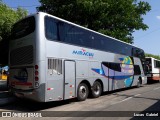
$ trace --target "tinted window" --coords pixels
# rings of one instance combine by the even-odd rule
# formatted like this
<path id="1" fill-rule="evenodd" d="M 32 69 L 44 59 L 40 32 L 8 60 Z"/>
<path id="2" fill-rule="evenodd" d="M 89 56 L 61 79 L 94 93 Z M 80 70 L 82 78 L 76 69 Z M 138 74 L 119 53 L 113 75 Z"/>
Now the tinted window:
<path id="1" fill-rule="evenodd" d="M 121 67 L 119 63 L 109 63 L 109 68 L 113 70 L 121 72 Z"/>
<path id="2" fill-rule="evenodd" d="M 54 40 L 59 40 L 58 35 L 58 29 L 56 20 L 53 19 L 49 17 L 45 17 L 45 34 L 47 39 Z"/>
<path id="3" fill-rule="evenodd" d="M 95 33 L 82 28 L 76 26 L 59 20 L 57 20 L 53 18 L 46 17 L 45 23 L 46 31 L 46 37 L 51 40 L 59 40 L 62 42 L 71 44 L 79 46 L 86 47 L 94 49 L 96 49 L 104 51 L 111 52 L 119 54 L 127 55 L 128 56 L 132 56 L 133 52 L 132 51 L 132 46 L 128 44 L 115 40 L 112 38 Z M 144 52 L 142 51 L 140 51 L 138 55 L 139 56 L 144 56 Z M 138 48 L 137 50 L 139 50 Z M 134 52 L 135 54 L 135 51 Z"/>
<path id="4" fill-rule="evenodd" d="M 146 64 L 151 64 L 151 58 L 146 58 Z"/>
<path id="5" fill-rule="evenodd" d="M 112 53 L 117 53 L 126 55 L 131 56 L 131 49 L 132 49 L 130 45 L 114 40 L 111 38 L 99 35 L 100 34 L 93 33 L 93 36 L 92 37 L 94 38 L 93 43 L 93 47 L 100 50 L 114 52 Z"/>
<path id="6" fill-rule="evenodd" d="M 145 59 L 144 51 L 140 49 L 136 48 L 133 48 L 132 51 L 133 56 L 138 57 L 144 59 Z"/>
<path id="7" fill-rule="evenodd" d="M 134 65 L 134 75 L 141 75 L 141 71 L 139 65 Z"/>
<path id="8" fill-rule="evenodd" d="M 90 32 L 87 31 L 87 30 L 71 25 L 67 23 L 65 23 L 61 21 L 59 21 L 49 17 L 46 17 L 45 20 L 45 26 L 46 38 L 52 40 L 59 40 L 63 42 L 72 44 L 80 46 L 91 47 L 92 47 L 90 36 Z"/>
<path id="9" fill-rule="evenodd" d="M 145 74 L 150 73 L 152 71 L 151 60 L 153 59 L 149 58 L 146 58 L 145 67 L 144 65 L 145 73 Z"/>
<path id="10" fill-rule="evenodd" d="M 154 67 L 156 68 L 160 68 L 160 61 L 154 60 Z"/>
<path id="11" fill-rule="evenodd" d="M 34 32 L 35 28 L 35 20 L 34 16 L 30 17 L 29 17 L 18 22 L 14 25 L 13 26 L 12 30 L 11 39 L 17 39 L 25 36 L 33 32 Z"/>
<path id="12" fill-rule="evenodd" d="M 103 62 L 102 64 L 111 69 L 117 71 L 121 72 L 121 64 L 119 63 L 113 63 Z"/>
<path id="13" fill-rule="evenodd" d="M 79 28 L 75 26 L 67 24 L 64 24 L 63 28 L 62 29 L 64 30 L 61 30 L 65 33 L 64 36 L 65 34 L 64 41 L 64 42 L 73 44 L 87 47 L 91 47 L 90 33 L 87 31 L 81 28 Z"/>

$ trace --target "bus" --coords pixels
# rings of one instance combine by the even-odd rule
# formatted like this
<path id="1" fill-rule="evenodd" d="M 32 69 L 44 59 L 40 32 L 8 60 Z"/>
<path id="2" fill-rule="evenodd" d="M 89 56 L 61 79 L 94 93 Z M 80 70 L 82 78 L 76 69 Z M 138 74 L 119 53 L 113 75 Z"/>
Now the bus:
<path id="1" fill-rule="evenodd" d="M 43 12 L 39 12 L 29 16 L 19 21 L 13 25 L 11 38 L 10 42 L 9 53 L 9 60 L 10 74 L 9 81 L 10 89 L 16 96 L 25 98 L 30 99 L 35 101 L 44 102 L 64 100 L 73 98 L 77 98 L 79 101 L 83 101 L 87 99 L 88 95 L 92 95 L 93 98 L 96 98 L 100 96 L 102 92 L 109 91 L 134 86 L 140 86 L 146 83 L 146 78 L 144 70 L 145 55 L 143 50 L 130 44 L 121 41 L 116 39 L 78 25 L 57 17 L 48 14 Z"/>
<path id="2" fill-rule="evenodd" d="M 146 57 L 146 61 L 147 67 L 148 68 L 147 71 L 147 83 L 156 82 L 156 81 L 159 82 L 160 80 L 160 60 L 156 59 L 152 57 Z"/>

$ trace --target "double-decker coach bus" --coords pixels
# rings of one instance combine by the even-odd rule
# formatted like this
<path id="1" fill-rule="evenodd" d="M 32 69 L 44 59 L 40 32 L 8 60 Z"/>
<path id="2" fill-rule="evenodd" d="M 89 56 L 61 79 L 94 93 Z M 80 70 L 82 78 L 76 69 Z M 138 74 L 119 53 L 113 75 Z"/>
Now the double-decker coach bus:
<path id="1" fill-rule="evenodd" d="M 154 81 L 160 81 L 160 60 L 156 59 L 152 57 L 146 57 L 147 69 L 148 67 L 147 72 L 147 83 L 150 83 Z"/>
<path id="2" fill-rule="evenodd" d="M 14 25 L 12 31 L 12 36 L 10 42 L 9 61 L 10 69 L 10 73 L 9 82 L 11 89 L 17 96 L 26 98 L 41 102 L 55 101 L 68 99 L 77 97 L 79 101 L 85 100 L 88 96 L 90 94 L 95 98 L 100 96 L 102 92 L 106 91 L 110 91 L 127 87 L 135 86 L 135 85 L 139 86 L 142 84 L 146 83 L 146 79 L 143 68 L 145 59 L 144 52 L 142 49 L 136 47 L 121 41 L 86 28 L 70 22 L 48 14 L 40 12 L 33 15 L 31 15 L 21 20 Z"/>

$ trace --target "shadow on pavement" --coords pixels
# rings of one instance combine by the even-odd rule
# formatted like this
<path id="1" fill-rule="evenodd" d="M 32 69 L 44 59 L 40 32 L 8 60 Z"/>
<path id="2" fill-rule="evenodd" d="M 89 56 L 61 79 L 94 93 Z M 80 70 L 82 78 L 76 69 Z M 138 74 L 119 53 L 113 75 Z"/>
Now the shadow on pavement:
<path id="1" fill-rule="evenodd" d="M 59 106 L 57 107 L 62 106 L 68 104 L 70 104 L 74 102 L 78 102 L 76 98 L 68 100 L 58 101 L 44 103 L 36 102 L 26 99 L 20 98 L 16 98 L 15 96 L 15 101 L 11 103 L 13 104 L 11 105 L 6 105 L 1 107 L 1 109 L 8 110 L 22 111 L 26 112 L 25 111 L 31 112 L 32 111 L 38 111 L 51 108 L 55 107 Z M 102 94 L 104 95 L 113 94 L 117 92 L 122 91 L 129 89 L 133 89 L 131 88 L 124 88 L 124 89 L 112 91 L 110 92 L 106 92 Z M 92 99 L 91 97 L 88 99 Z"/>
<path id="2" fill-rule="evenodd" d="M 157 102 L 143 111 L 138 114 L 144 114 L 144 116 L 140 117 L 141 116 L 137 117 L 134 117 L 130 120 L 160 120 L 160 100 L 157 101 Z M 155 116 L 152 116 L 153 115 Z"/>
<path id="3" fill-rule="evenodd" d="M 73 103 L 71 102 L 75 102 L 78 100 L 74 99 L 61 101 L 57 101 L 44 103 L 31 101 L 27 99 L 17 98 L 16 99 L 14 102 L 13 101 L 11 105 L 9 104 L 10 105 L 1 106 L 0 109 L 9 110 L 20 111 L 25 112 L 29 112 L 38 111 L 51 108 L 59 106 L 64 106 L 62 105 Z"/>
<path id="4" fill-rule="evenodd" d="M 3 106 L 7 105 L 14 102 L 16 99 L 16 98 L 13 94 L 8 91 L 7 82 L 8 81 L 0 81 L 0 108 Z"/>

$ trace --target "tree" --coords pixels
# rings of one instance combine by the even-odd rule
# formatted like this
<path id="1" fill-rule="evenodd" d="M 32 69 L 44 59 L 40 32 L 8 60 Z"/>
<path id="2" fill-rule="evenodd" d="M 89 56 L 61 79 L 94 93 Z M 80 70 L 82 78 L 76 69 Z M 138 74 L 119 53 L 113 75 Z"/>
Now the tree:
<path id="1" fill-rule="evenodd" d="M 152 57 L 157 59 L 160 60 L 160 55 L 155 55 L 147 53 L 144 55 L 147 57 Z"/>
<path id="2" fill-rule="evenodd" d="M 3 4 L 2 0 L 0 0 L 0 59 L 1 57 L 0 62 L 0 64 L 8 64 L 8 58 L 9 42 L 9 37 L 11 33 L 11 28 L 14 23 L 20 19 L 21 19 L 27 15 L 27 11 L 21 8 L 17 8 L 17 10 L 15 10 L 11 8 L 4 4 Z"/>
<path id="3" fill-rule="evenodd" d="M 147 25 L 143 23 L 143 20 L 142 15 L 145 15 L 149 10 L 150 12 L 151 6 L 146 2 L 142 2 L 144 1 L 137 2 L 137 0 L 39 0 L 41 4 L 42 5 L 36 9 L 39 11 L 43 11 L 48 13 L 81 25 L 94 30 L 105 34 L 116 38 L 129 43 L 134 43 L 132 33 L 136 30 L 143 29 L 141 30 L 145 30 L 149 27 Z"/>

